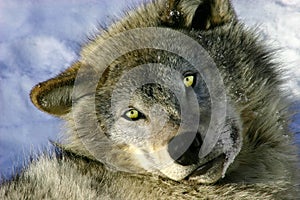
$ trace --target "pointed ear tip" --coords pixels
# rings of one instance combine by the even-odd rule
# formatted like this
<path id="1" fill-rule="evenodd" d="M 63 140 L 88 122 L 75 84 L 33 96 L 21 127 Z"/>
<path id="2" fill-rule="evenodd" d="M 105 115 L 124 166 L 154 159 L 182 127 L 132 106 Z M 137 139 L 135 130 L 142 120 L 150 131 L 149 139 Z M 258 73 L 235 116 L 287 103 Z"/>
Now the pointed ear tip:
<path id="1" fill-rule="evenodd" d="M 42 111 L 50 114 L 53 115 L 53 113 L 51 113 L 42 105 L 41 100 L 41 94 L 43 90 L 42 87 L 43 83 L 40 83 L 36 85 L 31 89 L 30 96 L 31 101 L 34 105 L 36 107 L 40 110 Z"/>
<path id="2" fill-rule="evenodd" d="M 35 106 L 39 108 L 41 107 L 39 101 L 38 102 L 39 95 L 41 91 L 41 87 L 42 83 L 40 83 L 36 85 L 31 89 L 30 96 L 30 98 L 32 102 Z"/>

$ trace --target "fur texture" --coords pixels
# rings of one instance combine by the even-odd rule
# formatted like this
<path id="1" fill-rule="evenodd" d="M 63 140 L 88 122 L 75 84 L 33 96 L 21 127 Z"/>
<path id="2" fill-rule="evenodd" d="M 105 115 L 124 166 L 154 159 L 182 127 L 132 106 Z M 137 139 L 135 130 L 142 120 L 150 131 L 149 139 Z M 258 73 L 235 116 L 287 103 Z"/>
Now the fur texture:
<path id="1" fill-rule="evenodd" d="M 56 144 L 61 153 L 51 156 L 43 156 L 25 169 L 23 173 L 1 186 L 0 195 L 1 199 L 59 199 L 63 198 L 74 199 L 245 199 L 296 199 L 299 191 L 299 178 L 297 174 L 297 152 L 292 144 L 293 136 L 288 129 L 290 114 L 288 108 L 290 104 L 281 88 L 282 74 L 277 64 L 272 61 L 273 53 L 266 48 L 253 31 L 246 29 L 237 19 L 229 0 L 170 0 L 168 1 L 154 1 L 126 14 L 122 20 L 112 24 L 107 30 L 103 30 L 83 47 L 80 60 L 58 76 L 36 86 L 31 93 L 31 100 L 39 109 L 66 120 L 66 128 L 61 141 Z M 142 38 L 128 37 L 105 46 L 105 41 L 118 36 L 127 30 L 148 27 L 164 27 L 167 38 L 159 44 L 164 49 L 185 47 L 183 40 L 168 44 L 167 40 L 177 35 L 169 30 L 175 30 L 188 36 L 202 46 L 207 52 L 201 62 L 208 62 L 212 58 L 224 83 L 224 91 L 226 95 L 224 123 L 214 127 L 216 132 L 221 132 L 215 144 L 202 158 L 201 151 L 207 144 L 205 133 L 209 126 L 214 106 L 209 86 L 204 79 L 186 59 L 167 51 L 151 48 L 137 49 L 123 54 L 115 59 L 114 52 L 122 52 L 129 46 L 136 46 L 145 41 L 149 42 L 153 37 L 152 33 L 145 33 Z M 152 75 L 159 80 L 159 84 L 148 83 L 134 89 L 138 83 L 151 80 Z M 143 71 L 135 70 L 142 64 L 147 66 Z M 186 119 L 183 107 L 188 105 L 188 113 Z M 194 59 L 194 50 L 186 50 Z M 198 129 L 194 132 L 190 129 L 196 124 Z M 177 151 L 187 145 L 187 149 L 181 152 Z M 195 93 L 196 103 L 190 99 Z M 101 72 L 102 77 L 94 76 Z M 199 113 L 201 117 L 195 122 Z"/>

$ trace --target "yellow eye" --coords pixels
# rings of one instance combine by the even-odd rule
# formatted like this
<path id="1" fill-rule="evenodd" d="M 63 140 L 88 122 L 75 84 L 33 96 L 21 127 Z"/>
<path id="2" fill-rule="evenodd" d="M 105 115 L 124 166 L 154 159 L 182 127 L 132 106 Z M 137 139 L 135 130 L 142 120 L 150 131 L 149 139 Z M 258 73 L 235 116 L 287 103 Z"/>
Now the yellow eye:
<path id="1" fill-rule="evenodd" d="M 196 78 L 192 75 L 188 76 L 186 76 L 183 81 L 184 81 L 184 83 L 186 87 L 190 87 L 193 86 L 195 79 Z"/>
<path id="2" fill-rule="evenodd" d="M 138 115 L 140 115 L 138 111 L 134 109 L 130 109 L 132 110 L 127 111 L 125 114 L 127 118 L 134 120 L 139 118 L 140 116 Z"/>

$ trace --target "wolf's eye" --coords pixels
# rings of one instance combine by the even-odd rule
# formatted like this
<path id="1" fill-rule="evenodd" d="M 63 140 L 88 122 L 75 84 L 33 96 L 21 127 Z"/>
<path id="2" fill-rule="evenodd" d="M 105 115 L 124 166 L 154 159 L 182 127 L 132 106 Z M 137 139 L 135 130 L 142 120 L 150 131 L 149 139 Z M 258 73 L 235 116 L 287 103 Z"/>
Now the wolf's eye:
<path id="1" fill-rule="evenodd" d="M 137 110 L 135 109 L 130 109 L 130 110 L 124 113 L 123 117 L 128 120 L 132 120 L 134 121 L 139 119 L 144 118 L 144 115 Z"/>
<path id="2" fill-rule="evenodd" d="M 190 87 L 194 85 L 195 80 L 195 76 L 193 75 L 189 75 L 183 78 L 185 79 L 183 81 L 186 87 Z"/>

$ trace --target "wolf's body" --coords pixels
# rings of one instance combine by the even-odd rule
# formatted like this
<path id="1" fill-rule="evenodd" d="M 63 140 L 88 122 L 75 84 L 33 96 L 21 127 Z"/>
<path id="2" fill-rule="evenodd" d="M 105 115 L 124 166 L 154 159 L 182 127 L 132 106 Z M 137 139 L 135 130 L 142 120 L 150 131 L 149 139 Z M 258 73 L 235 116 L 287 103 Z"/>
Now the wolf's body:
<path id="1" fill-rule="evenodd" d="M 190 185 L 150 176 L 135 175 L 119 172 L 112 172 L 104 169 L 101 164 L 72 155 L 70 159 L 69 155 L 61 160 L 43 158 L 33 165 L 24 173 L 23 177 L 10 185 L 5 185 L 1 190 L 0 196 L 4 199 L 80 199 L 118 199 L 122 200 L 143 199 L 188 199 L 250 199 L 296 199 L 297 193 L 285 190 L 285 184 L 278 182 L 254 184 L 236 183 L 209 185 Z"/>
<path id="2" fill-rule="evenodd" d="M 131 12 L 122 20 L 112 25 L 108 30 L 97 36 L 82 49 L 82 59 L 60 75 L 35 87 L 31 95 L 33 103 L 40 109 L 54 115 L 61 117 L 67 121 L 67 127 L 62 144 L 58 144 L 63 156 L 44 156 L 34 162 L 20 175 L 10 182 L 3 184 L 0 191 L 0 198 L 17 199 L 40 199 L 44 198 L 63 199 L 204 199 L 292 199 L 298 197 L 297 157 L 295 149 L 292 145 L 293 135 L 288 131 L 289 105 L 281 89 L 281 73 L 271 59 L 271 54 L 253 32 L 245 29 L 237 20 L 231 6 L 227 0 L 172 0 L 168 1 L 156 1 Z M 95 96 L 90 95 L 91 90 L 85 88 L 90 82 L 86 77 L 93 77 L 92 72 L 101 71 L 98 63 L 107 62 L 115 51 L 121 51 L 124 46 L 136 43 L 129 38 L 113 46 L 102 49 L 104 40 L 126 30 L 145 27 L 167 27 L 185 34 L 200 44 L 214 61 L 223 80 L 225 93 L 227 94 L 225 124 L 221 125 L 220 136 L 216 144 L 204 158 L 198 157 L 203 136 L 202 132 L 208 127 L 211 105 L 206 87 L 196 75 L 181 75 L 190 78 L 197 78 L 190 85 L 185 83 L 187 88 L 193 87 L 198 100 L 201 116 L 196 136 L 188 150 L 179 159 L 175 156 L 178 143 L 172 146 L 170 141 L 177 138 L 185 143 L 185 135 L 189 135 L 188 125 L 176 136 L 180 119 L 180 105 L 169 90 L 159 86 L 150 84 L 137 89 L 129 101 L 131 111 L 120 116 L 123 100 L 130 91 L 124 89 L 128 85 L 118 86 L 122 75 L 136 66 L 149 63 L 164 63 L 167 67 L 157 72 L 155 66 L 147 68 L 147 75 L 153 73 L 167 79 L 172 79 L 182 96 L 184 86 L 179 77 L 168 77 L 169 68 L 182 72 L 193 69 L 185 60 L 171 53 L 153 49 L 139 49 L 118 57 L 104 72 L 97 86 Z M 156 130 L 162 118 L 157 109 L 152 110 L 154 105 L 159 105 L 165 114 L 169 116 L 164 126 Z M 127 85 L 146 79 L 137 72 L 134 76 L 135 80 L 128 79 Z M 71 95 L 77 78 L 78 91 Z M 145 33 L 143 40 L 153 37 Z M 165 159 L 170 161 L 170 165 L 164 166 Z M 167 29 L 170 38 L 175 37 Z M 184 97 L 183 101 L 190 102 L 189 98 Z M 117 106 L 110 108 L 112 102 Z M 160 153 L 151 153 L 158 149 Z M 188 96 L 188 89 L 183 93 Z"/>

